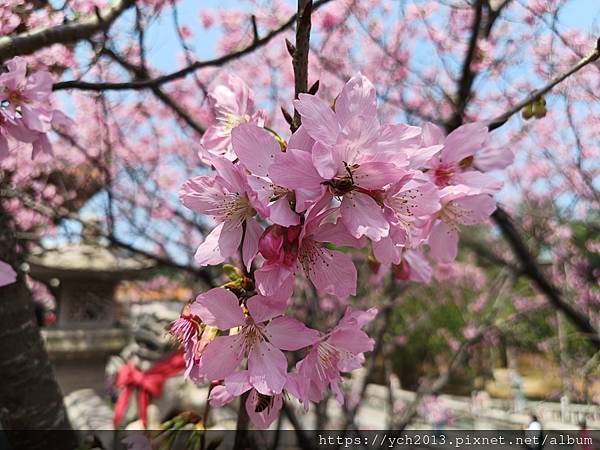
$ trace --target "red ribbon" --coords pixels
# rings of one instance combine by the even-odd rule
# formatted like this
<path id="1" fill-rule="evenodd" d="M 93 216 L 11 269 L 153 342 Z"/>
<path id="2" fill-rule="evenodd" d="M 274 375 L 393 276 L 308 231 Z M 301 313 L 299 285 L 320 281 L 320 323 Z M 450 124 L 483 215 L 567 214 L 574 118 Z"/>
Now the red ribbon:
<path id="1" fill-rule="evenodd" d="M 164 384 L 167 379 L 180 373 L 185 367 L 185 362 L 182 353 L 176 353 L 168 358 L 159 362 L 145 372 L 140 371 L 130 363 L 122 366 L 117 375 L 116 386 L 122 390 L 115 405 L 115 410 L 113 420 L 114 425 L 117 426 L 122 420 L 127 410 L 131 395 L 136 388 L 138 391 L 138 412 L 145 428 L 147 424 L 147 410 L 151 397 L 159 397 L 162 393 Z"/>

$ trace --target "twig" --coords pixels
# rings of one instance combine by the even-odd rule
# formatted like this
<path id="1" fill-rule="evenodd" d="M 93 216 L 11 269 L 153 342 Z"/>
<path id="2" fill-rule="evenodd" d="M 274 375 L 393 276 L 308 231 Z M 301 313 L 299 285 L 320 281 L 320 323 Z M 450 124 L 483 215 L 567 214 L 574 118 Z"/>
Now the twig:
<path id="1" fill-rule="evenodd" d="M 36 51 L 54 44 L 69 44 L 90 38 L 95 34 L 101 31 L 106 32 L 112 24 L 125 10 L 134 5 L 135 0 L 119 0 L 112 6 L 97 12 L 81 20 L 74 22 L 43 29 L 25 32 L 14 36 L 6 36 L 0 38 L 0 63 L 14 56 L 30 54 Z"/>
<path id="2" fill-rule="evenodd" d="M 596 61 L 600 58 L 600 39 L 598 39 L 595 49 L 590 54 L 583 58 L 576 64 L 567 71 L 553 78 L 549 83 L 535 91 L 504 113 L 488 122 L 488 126 L 491 131 L 498 128 L 505 124 L 513 115 L 517 113 L 527 105 L 539 99 L 545 94 L 551 90 L 557 85 L 589 64 Z"/>
<path id="3" fill-rule="evenodd" d="M 523 272 L 537 287 L 548 299 L 552 305 L 562 312 L 583 332 L 585 336 L 596 349 L 600 349 L 600 333 L 595 327 L 587 316 L 578 310 L 572 305 L 564 300 L 562 294 L 561 290 L 552 283 L 547 278 L 541 271 L 535 258 L 531 253 L 509 215 L 499 205 L 492 216 L 495 222 L 500 228 L 503 234 L 520 263 Z"/>
<path id="4" fill-rule="evenodd" d="M 159 76 L 155 78 L 144 80 L 135 80 L 124 82 L 87 82 L 75 80 L 61 82 L 54 84 L 53 90 L 73 89 L 97 91 L 114 90 L 133 90 L 146 89 L 152 86 L 158 86 L 183 78 L 196 71 L 208 67 L 215 67 L 223 65 L 251 53 L 255 50 L 265 45 L 275 37 L 283 32 L 291 26 L 296 20 L 297 14 L 293 14 L 288 20 L 278 27 L 268 33 L 263 37 L 240 50 L 209 60 L 195 62 L 179 70 L 166 75 Z M 320 0 L 314 3 L 313 10 L 325 4 L 332 0 Z"/>
<path id="5" fill-rule="evenodd" d="M 292 60 L 294 73 L 295 87 L 295 98 L 298 98 L 299 94 L 307 92 L 308 86 L 308 59 L 310 43 L 311 18 L 313 7 L 312 0 L 298 0 L 297 28 L 296 31 L 296 41 Z M 294 114 L 293 123 L 291 128 L 292 132 L 300 128 L 301 118 L 299 114 L 295 109 Z"/>

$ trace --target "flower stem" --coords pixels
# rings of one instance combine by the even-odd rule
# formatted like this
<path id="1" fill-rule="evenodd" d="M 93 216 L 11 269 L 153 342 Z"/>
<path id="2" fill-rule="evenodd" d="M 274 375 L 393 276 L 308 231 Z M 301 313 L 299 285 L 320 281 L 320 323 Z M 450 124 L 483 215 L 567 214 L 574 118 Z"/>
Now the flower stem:
<path id="1" fill-rule="evenodd" d="M 249 417 L 245 407 L 245 405 L 249 392 L 245 392 L 240 398 L 240 402 L 239 406 L 237 422 L 236 427 L 236 432 L 234 444 L 234 450 L 244 450 L 252 448 L 250 436 L 248 432 L 249 421 Z"/>

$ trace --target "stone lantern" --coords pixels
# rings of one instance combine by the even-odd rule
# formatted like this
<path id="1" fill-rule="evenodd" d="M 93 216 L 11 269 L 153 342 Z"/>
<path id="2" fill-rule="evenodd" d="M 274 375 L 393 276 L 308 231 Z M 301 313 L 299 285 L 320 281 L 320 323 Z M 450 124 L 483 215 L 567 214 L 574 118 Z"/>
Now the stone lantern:
<path id="1" fill-rule="evenodd" d="M 115 302 L 115 292 L 120 281 L 140 279 L 146 277 L 154 266 L 152 260 L 85 240 L 78 244 L 69 244 L 48 250 L 33 252 L 28 260 L 29 274 L 34 278 L 50 285 L 56 300 L 56 322 L 50 327 L 42 330 L 47 350 L 55 368 L 59 383 L 65 393 L 85 387 L 90 387 L 102 391 L 104 384 L 104 367 L 109 356 L 118 352 L 126 345 L 130 332 L 127 325 L 127 311 L 118 310 L 124 306 Z"/>

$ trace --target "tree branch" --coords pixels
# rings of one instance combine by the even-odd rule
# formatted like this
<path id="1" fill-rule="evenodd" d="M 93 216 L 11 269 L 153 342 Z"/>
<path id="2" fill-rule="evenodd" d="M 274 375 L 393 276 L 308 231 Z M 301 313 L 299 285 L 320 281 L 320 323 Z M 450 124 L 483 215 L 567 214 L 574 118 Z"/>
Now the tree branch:
<path id="1" fill-rule="evenodd" d="M 600 333 L 595 327 L 586 315 L 582 313 L 569 303 L 564 300 L 560 289 L 550 282 L 541 271 L 535 258 L 530 252 L 510 217 L 499 205 L 492 217 L 501 230 L 504 236 L 520 263 L 524 275 L 528 277 L 547 298 L 553 306 L 564 313 L 585 335 L 595 348 L 600 350 Z"/>
<path id="2" fill-rule="evenodd" d="M 536 259 L 532 254 L 513 223 L 509 215 L 502 208 L 498 206 L 492 217 L 504 236 L 521 265 L 522 271 L 546 297 L 553 306 L 564 313 L 579 329 L 596 349 L 600 349 L 600 333 L 587 317 L 572 305 L 564 300 L 561 290 L 546 278 L 540 269 Z M 526 105 L 539 98 L 561 82 L 584 67 L 600 58 L 600 39 L 598 39 L 595 50 L 581 60 L 565 73 L 559 75 L 553 79 L 545 86 L 537 90 L 503 114 L 488 122 L 489 129 L 494 130 L 505 124 L 509 118 L 522 109 Z M 462 115 L 454 123 L 446 122 L 446 128 L 449 133 L 462 124 Z M 457 101 L 464 101 L 465 107 L 469 98 L 466 97 Z"/>
<path id="3" fill-rule="evenodd" d="M 471 67 L 476 55 L 477 48 L 477 44 L 482 22 L 483 4 L 483 0 L 477 0 L 475 6 L 475 15 L 471 29 L 471 35 L 466 55 L 463 62 L 461 77 L 458 86 L 454 110 L 451 117 L 447 121 L 447 128 L 455 129 L 460 123 L 466 106 L 471 94 L 471 90 L 475 75 Z"/>
<path id="4" fill-rule="evenodd" d="M 95 91 L 116 90 L 133 90 L 146 89 L 153 86 L 157 86 L 183 78 L 192 73 L 203 68 L 221 66 L 232 61 L 251 53 L 255 50 L 269 43 L 272 39 L 286 30 L 296 21 L 297 14 L 293 14 L 288 20 L 259 39 L 254 41 L 249 45 L 237 51 L 209 60 L 195 62 L 177 71 L 151 79 L 112 83 L 108 82 L 87 82 L 75 80 L 54 83 L 53 90 L 74 89 Z M 326 4 L 332 0 L 319 0 L 313 4 L 313 10 Z"/>
<path id="5" fill-rule="evenodd" d="M 294 73 L 295 87 L 295 98 L 297 99 L 300 93 L 308 92 L 308 58 L 310 45 L 311 16 L 313 7 L 312 0 L 298 0 L 297 28 L 296 29 L 296 41 L 292 60 Z M 300 128 L 301 118 L 298 112 L 294 109 L 294 116 L 292 126 L 292 132 Z"/>
<path id="6" fill-rule="evenodd" d="M 600 58 L 600 39 L 598 39 L 595 49 L 590 54 L 583 58 L 576 64 L 567 71 L 553 78 L 549 83 L 535 91 L 504 113 L 488 122 L 488 126 L 490 131 L 498 128 L 505 124 L 513 115 L 517 113 L 527 105 L 538 99 L 551 90 L 557 85 L 589 64 L 596 61 Z"/>
<path id="7" fill-rule="evenodd" d="M 15 56 L 30 54 L 45 47 L 55 44 L 69 44 L 90 38 L 95 34 L 99 32 L 106 32 L 112 24 L 121 14 L 135 3 L 135 0 L 117 0 L 112 6 L 91 15 L 78 21 L 44 29 L 29 31 L 13 36 L 0 37 L 0 63 Z"/>
<path id="8" fill-rule="evenodd" d="M 199 122 L 193 117 L 177 102 L 170 96 L 163 91 L 160 86 L 152 86 L 148 87 L 153 93 L 162 103 L 168 107 L 182 120 L 194 130 L 201 135 L 203 135 L 205 131 L 205 126 Z M 150 79 L 148 71 L 142 66 L 137 66 L 132 64 L 108 48 L 105 48 L 101 51 L 134 75 L 139 80 L 146 80 Z"/>

